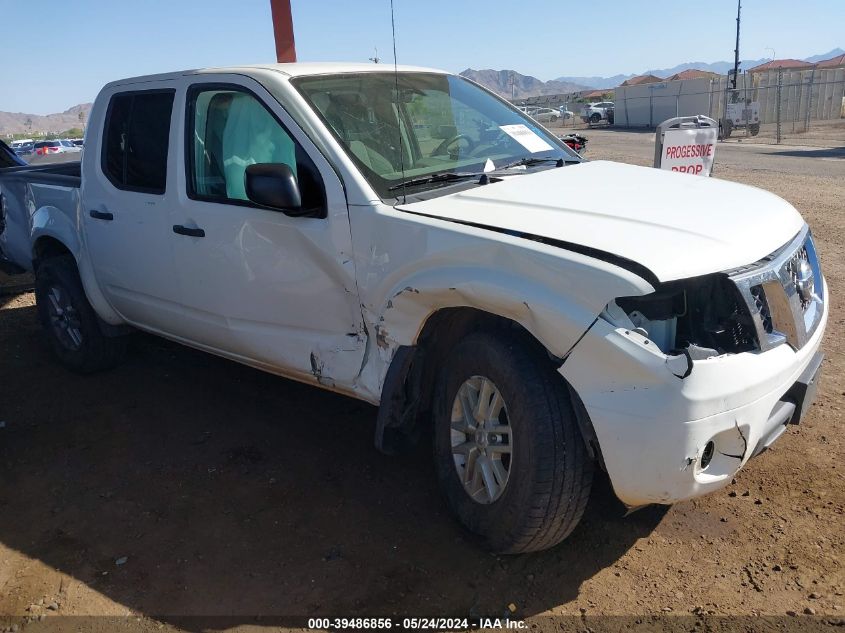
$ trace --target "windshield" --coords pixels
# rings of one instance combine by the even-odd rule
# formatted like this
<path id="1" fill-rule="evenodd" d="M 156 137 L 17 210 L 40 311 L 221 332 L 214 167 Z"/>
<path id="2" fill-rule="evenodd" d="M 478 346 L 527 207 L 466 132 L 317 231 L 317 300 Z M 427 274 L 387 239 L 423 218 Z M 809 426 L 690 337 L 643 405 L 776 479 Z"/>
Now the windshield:
<path id="1" fill-rule="evenodd" d="M 548 158 L 547 166 L 554 166 L 554 160 L 575 161 L 581 160 L 560 141 L 510 105 L 472 83 L 457 76 L 433 73 L 385 72 L 310 76 L 298 78 L 292 82 L 322 118 L 379 195 L 383 198 L 395 197 L 397 186 L 406 181 L 412 191 L 445 186 L 453 181 L 441 180 L 425 183 L 420 181 L 434 174 L 490 171 L 527 158 Z"/>

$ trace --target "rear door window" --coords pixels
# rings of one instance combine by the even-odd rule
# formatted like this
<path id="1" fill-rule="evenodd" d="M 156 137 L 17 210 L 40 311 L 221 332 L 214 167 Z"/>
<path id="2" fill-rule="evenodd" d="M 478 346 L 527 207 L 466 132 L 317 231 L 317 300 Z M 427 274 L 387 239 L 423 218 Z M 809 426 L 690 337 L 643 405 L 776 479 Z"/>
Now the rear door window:
<path id="1" fill-rule="evenodd" d="M 112 96 L 106 119 L 102 161 L 103 171 L 112 184 L 121 189 L 157 194 L 164 194 L 166 187 L 167 162 L 172 109 L 175 91 L 171 90 L 121 93 Z"/>

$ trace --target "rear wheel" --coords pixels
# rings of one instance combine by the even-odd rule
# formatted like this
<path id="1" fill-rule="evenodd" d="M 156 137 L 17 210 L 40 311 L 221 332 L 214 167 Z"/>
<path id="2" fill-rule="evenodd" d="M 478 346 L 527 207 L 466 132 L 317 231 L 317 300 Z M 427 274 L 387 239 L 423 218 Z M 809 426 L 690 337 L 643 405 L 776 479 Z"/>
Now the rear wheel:
<path id="1" fill-rule="evenodd" d="M 582 515 L 588 499 L 593 475 L 593 468 L 575 420 L 566 385 L 543 358 L 521 340 L 484 333 L 475 333 L 463 340 L 448 358 L 439 379 L 435 401 L 435 457 L 438 479 L 449 506 L 467 528 L 481 537 L 489 548 L 501 553 L 516 553 L 541 550 L 559 543 L 574 529 Z"/>
<path id="2" fill-rule="evenodd" d="M 38 315 L 52 350 L 60 362 L 67 368 L 80 373 L 91 373 L 112 367 L 122 359 L 126 348 L 125 337 L 109 337 L 102 334 L 97 317 L 84 292 L 75 261 L 70 254 L 47 259 L 39 265 L 36 274 L 35 291 Z"/>
<path id="3" fill-rule="evenodd" d="M 760 129 L 760 125 L 759 123 L 757 124 L 751 124 L 749 127 L 749 131 L 752 137 L 753 136 L 757 136 L 759 133 Z"/>
<path id="4" fill-rule="evenodd" d="M 589 119 L 590 124 L 594 125 L 599 123 L 600 122 L 602 118 L 600 114 L 596 112 L 592 113 Z"/>

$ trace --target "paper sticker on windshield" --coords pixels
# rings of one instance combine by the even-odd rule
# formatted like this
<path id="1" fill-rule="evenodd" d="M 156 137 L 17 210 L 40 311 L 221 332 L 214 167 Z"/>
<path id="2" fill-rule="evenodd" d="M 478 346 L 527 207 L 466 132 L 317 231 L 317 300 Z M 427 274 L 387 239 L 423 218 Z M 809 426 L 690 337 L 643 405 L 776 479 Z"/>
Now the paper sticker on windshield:
<path id="1" fill-rule="evenodd" d="M 528 152 L 535 153 L 555 149 L 533 131 L 523 124 L 514 124 L 510 125 L 500 126 L 500 129 L 510 136 L 524 147 Z"/>

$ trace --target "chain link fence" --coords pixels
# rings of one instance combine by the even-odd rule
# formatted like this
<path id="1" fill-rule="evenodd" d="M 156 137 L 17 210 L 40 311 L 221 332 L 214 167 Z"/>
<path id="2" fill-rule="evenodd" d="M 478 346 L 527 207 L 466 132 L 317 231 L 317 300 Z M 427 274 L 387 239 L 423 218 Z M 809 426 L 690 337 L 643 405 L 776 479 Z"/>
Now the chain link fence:
<path id="1" fill-rule="evenodd" d="M 783 69 L 739 74 L 735 90 L 726 76 L 659 82 L 611 89 L 615 105 L 613 127 L 654 129 L 662 122 L 672 117 L 702 114 L 719 121 L 722 139 L 729 142 L 751 142 L 832 147 L 845 146 L 845 68 L 790 70 Z M 529 114 L 546 127 L 556 132 L 577 131 L 610 125 L 606 118 L 593 126 L 582 118 L 586 103 L 574 95 L 546 95 L 523 100 L 519 104 L 530 109 Z"/>
<path id="2" fill-rule="evenodd" d="M 845 68 L 827 69 L 813 69 L 798 71 L 777 70 L 742 74 L 737 78 L 737 88 L 733 89 L 726 77 L 657 83 L 617 88 L 615 92 L 615 124 L 622 127 L 653 128 L 670 117 L 703 114 L 719 121 L 723 140 L 746 140 L 764 143 L 822 146 L 845 146 Z"/>

